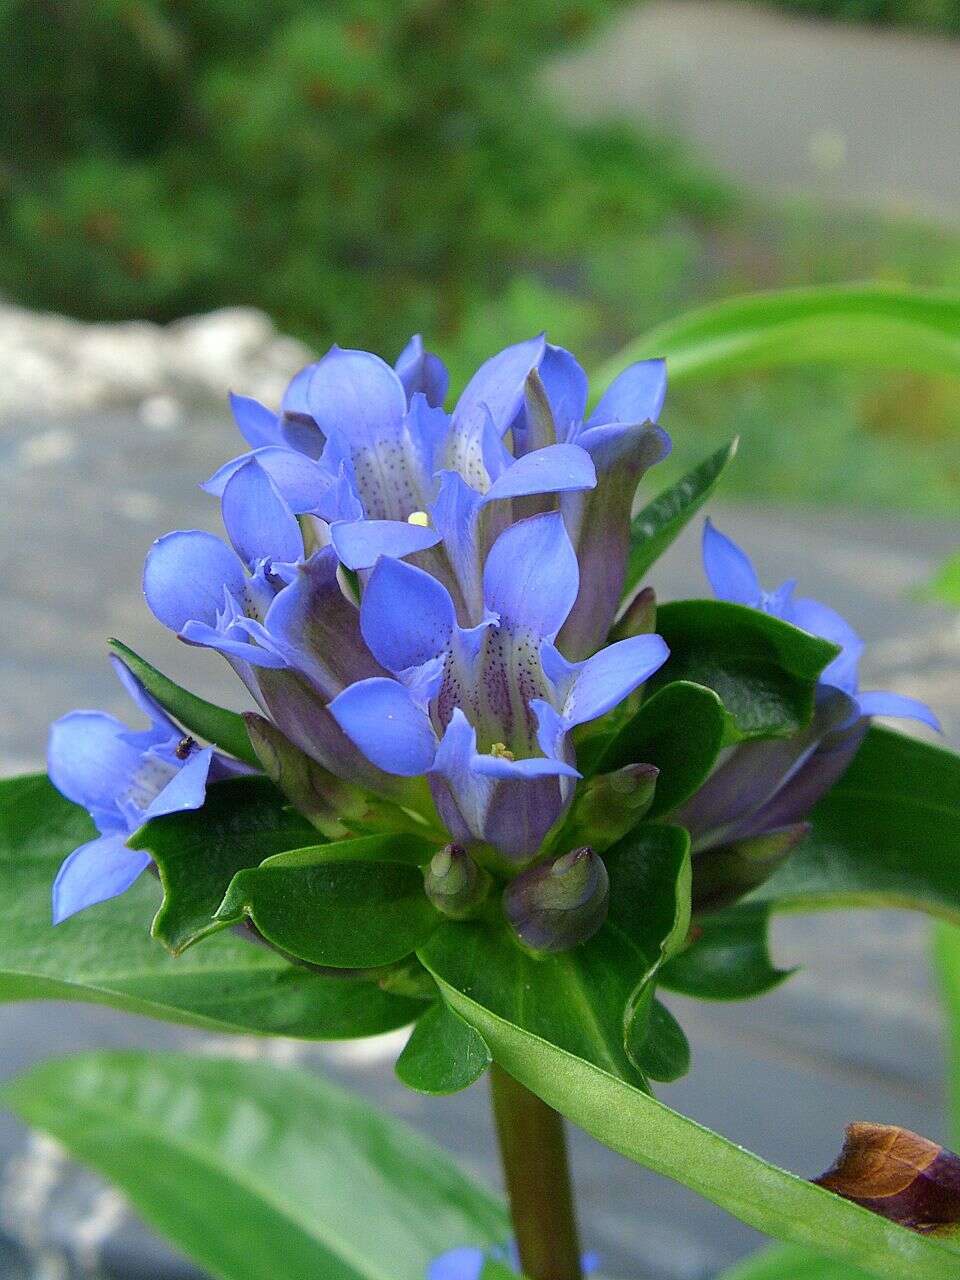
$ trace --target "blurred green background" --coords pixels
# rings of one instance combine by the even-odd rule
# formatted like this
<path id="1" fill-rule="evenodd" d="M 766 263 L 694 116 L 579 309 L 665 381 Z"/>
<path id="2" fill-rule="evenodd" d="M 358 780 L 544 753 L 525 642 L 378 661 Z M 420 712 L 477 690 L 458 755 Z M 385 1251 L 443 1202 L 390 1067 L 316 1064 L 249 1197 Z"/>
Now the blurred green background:
<path id="1" fill-rule="evenodd" d="M 960 235 L 909 221 L 739 190 L 681 147 L 628 123 L 575 124 L 541 88 L 545 60 L 581 45 L 626 6 L 613 0 L 408 0 L 274 0 L 0 0 L 0 41 L 10 65 L 0 81 L 0 294 L 16 303 L 90 319 L 171 318 L 226 305 L 254 304 L 319 350 L 334 340 L 394 355 L 417 329 L 450 360 L 456 384 L 489 352 L 541 328 L 595 365 L 641 331 L 689 306 L 759 288 L 853 280 L 960 287 Z M 813 368 L 682 388 L 669 402 L 675 473 L 739 431 L 745 443 L 726 492 L 758 501 L 812 502 L 955 517 L 960 496 L 960 399 L 954 382 L 899 373 L 879 377 Z M 781 0 L 780 8 L 835 18 L 907 24 L 948 37 L 960 29 L 958 0 Z"/>

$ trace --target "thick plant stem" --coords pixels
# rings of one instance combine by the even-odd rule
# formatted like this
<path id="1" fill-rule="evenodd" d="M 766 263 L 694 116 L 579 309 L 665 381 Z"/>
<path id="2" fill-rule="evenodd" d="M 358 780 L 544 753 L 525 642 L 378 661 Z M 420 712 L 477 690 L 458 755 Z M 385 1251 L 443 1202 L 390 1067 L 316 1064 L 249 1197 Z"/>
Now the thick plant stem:
<path id="1" fill-rule="evenodd" d="M 491 1089 L 496 1126 L 522 1271 L 529 1280 L 582 1280 L 580 1253 L 562 1117 L 494 1063 L 491 1069 Z"/>

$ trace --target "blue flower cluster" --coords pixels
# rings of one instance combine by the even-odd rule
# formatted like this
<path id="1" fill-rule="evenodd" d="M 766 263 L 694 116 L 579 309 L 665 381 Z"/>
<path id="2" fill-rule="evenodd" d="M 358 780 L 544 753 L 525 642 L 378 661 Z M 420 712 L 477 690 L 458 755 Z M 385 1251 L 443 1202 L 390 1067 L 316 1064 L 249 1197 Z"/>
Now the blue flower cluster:
<path id="1" fill-rule="evenodd" d="M 667 387 L 664 361 L 644 360 L 623 371 L 587 415 L 587 376 L 572 354 L 538 337 L 507 348 L 481 366 L 447 414 L 447 372 L 415 337 L 392 368 L 373 353 L 335 348 L 293 378 L 277 414 L 249 398 L 232 396 L 233 415 L 249 449 L 222 467 L 203 486 L 220 501 L 227 542 L 199 530 L 173 532 L 155 542 L 146 560 L 143 592 L 155 616 L 187 643 L 219 650 L 236 671 L 262 711 L 291 743 L 333 776 L 408 803 L 413 779 L 426 777 L 435 813 L 455 844 L 511 869 L 527 865 L 570 805 L 578 774 L 572 730 L 611 711 L 660 668 L 669 655 L 662 637 L 644 633 L 606 644 L 620 604 L 628 559 L 631 509 L 640 477 L 669 452 L 670 439 L 657 424 Z M 102 836 L 71 854 L 53 892 L 55 920 L 123 891 L 146 865 L 146 855 L 125 849 L 126 836 L 152 816 L 202 805 L 206 783 L 246 767 L 184 737 L 123 666 L 119 676 L 152 724 L 140 734 L 97 712 L 76 712 L 53 725 L 49 756 L 54 785 L 91 811 Z M 848 699 L 855 719 L 878 713 L 931 715 L 908 700 L 856 691 L 860 642 L 831 609 L 793 596 L 792 584 L 766 596 L 743 552 L 707 525 L 704 563 L 718 595 L 772 612 L 844 646 L 824 678 Z"/>

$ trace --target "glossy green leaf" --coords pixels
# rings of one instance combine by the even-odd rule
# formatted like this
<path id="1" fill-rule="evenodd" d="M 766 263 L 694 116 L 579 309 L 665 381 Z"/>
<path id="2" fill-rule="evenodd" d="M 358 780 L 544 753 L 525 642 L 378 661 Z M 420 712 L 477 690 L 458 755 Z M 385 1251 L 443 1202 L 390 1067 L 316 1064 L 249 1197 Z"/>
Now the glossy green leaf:
<path id="1" fill-rule="evenodd" d="M 221 927 L 249 917 L 262 936 L 285 952 L 313 964 L 342 968 L 363 968 L 388 965 L 410 954 L 427 939 L 441 918 L 424 893 L 423 875 L 417 862 L 423 860 L 424 843 L 409 835 L 366 838 L 302 850 L 265 861 L 264 865 L 237 873 L 229 887 L 216 917 Z M 350 862 L 342 859 L 356 853 Z"/>
<path id="2" fill-rule="evenodd" d="M 425 956 L 448 1002 L 483 1035 L 498 1065 L 557 1110 L 615 1151 L 696 1191 L 755 1228 L 782 1241 L 804 1245 L 857 1264 L 884 1280 L 941 1280 L 959 1273 L 960 1254 L 948 1245 L 911 1232 L 767 1162 L 669 1108 L 608 1069 L 537 1033 L 512 1015 L 518 1013 L 484 984 L 474 982 L 475 968 L 457 973 L 455 964 L 442 971 L 431 952 Z"/>
<path id="3" fill-rule="evenodd" d="M 797 1246 L 783 1246 L 765 1250 L 721 1273 L 717 1280 L 870 1280 L 870 1273 L 848 1263 Z"/>
<path id="4" fill-rule="evenodd" d="M 703 307 L 670 320 L 630 344 L 602 367 L 592 382 L 600 393 L 629 362 L 651 357 L 667 357 L 670 383 L 728 375 L 750 369 L 825 362 L 851 367 L 899 368 L 932 373 L 960 374 L 960 295 L 951 292 L 840 285 L 754 294 Z"/>
<path id="5" fill-rule="evenodd" d="M 960 755 L 878 727 L 872 727 L 849 770 L 812 812 L 812 833 L 781 866 L 745 901 L 766 904 L 778 912 L 866 906 L 897 906 L 913 908 L 960 923 Z"/>
<path id="6" fill-rule="evenodd" d="M 419 1092 L 442 1095 L 457 1092 L 471 1085 L 482 1076 L 491 1063 L 490 1051 L 477 1031 L 454 1012 L 441 1000 L 437 1000 L 418 1021 L 395 1065 L 396 1074 L 403 1083 Z"/>
<path id="7" fill-rule="evenodd" d="M 3 1087 L 2 1098 L 22 1119 L 56 1138 L 75 1156 L 118 1184 L 146 1220 L 204 1268 L 224 1280 L 424 1280 L 431 1258 L 467 1241 L 490 1245 L 509 1232 L 502 1203 L 462 1174 L 446 1155 L 400 1123 L 309 1073 L 260 1064 L 175 1054 L 124 1053 L 85 1054 L 44 1064 Z"/>
<path id="8" fill-rule="evenodd" d="M 739 738 L 787 735 L 797 731 L 809 722 L 813 711 L 813 693 L 820 672 L 838 651 L 835 646 L 762 612 L 724 601 L 694 600 L 665 604 L 658 609 L 657 627 L 670 649 L 670 658 L 651 683 L 656 688 L 680 679 L 705 686 L 718 694 Z"/>
<path id="9" fill-rule="evenodd" d="M 625 1043 L 629 1057 L 648 1078 L 660 1082 L 672 1082 L 686 1074 L 690 1068 L 690 1046 L 686 1036 L 673 1014 L 659 1001 L 654 999 L 642 1022 L 630 1018 L 625 1027 Z"/>
<path id="10" fill-rule="evenodd" d="M 784 982 L 794 971 L 776 969 L 770 958 L 768 940 L 769 918 L 767 908 L 760 907 L 722 912 L 697 920 L 693 928 L 694 941 L 670 960 L 660 971 L 659 980 L 664 987 L 696 998 L 716 1000 L 738 1000 L 761 995 Z"/>
<path id="11" fill-rule="evenodd" d="M 607 743 L 596 759 L 591 772 L 606 773 L 632 763 L 651 763 L 660 770 L 653 802 L 647 816 L 651 818 L 671 811 L 694 793 L 710 774 L 724 741 L 728 719 L 719 697 L 713 690 L 687 681 L 680 680 L 666 685 L 653 694 Z"/>
<path id="12" fill-rule="evenodd" d="M 211 703 L 184 689 L 168 678 L 119 640 L 111 639 L 109 643 L 112 650 L 134 673 L 152 695 L 186 731 L 258 769 L 262 766 L 249 738 L 242 716 Z"/>
<path id="13" fill-rule="evenodd" d="M 291 964 L 264 947 L 225 934 L 175 960 L 150 936 L 149 925 L 161 894 L 155 879 L 147 873 L 120 898 L 94 906 L 53 928 L 50 921 L 50 892 L 55 875 L 65 856 L 96 833 L 86 813 L 61 797 L 42 774 L 0 782 L 0 897 L 5 905 L 0 915 L 0 1001 L 39 999 L 77 1000 L 108 1005 L 165 1020 L 218 1029 L 324 1039 L 371 1035 L 404 1025 L 420 1015 L 423 1002 L 386 993 L 373 983 L 323 977 Z"/>
<path id="14" fill-rule="evenodd" d="M 709 457 L 656 497 L 635 516 L 631 523 L 631 540 L 625 585 L 625 595 L 630 595 L 649 569 L 667 549 L 712 494 L 723 471 L 736 454 L 738 443 L 736 439 Z"/>
<path id="15" fill-rule="evenodd" d="M 156 818 L 131 837 L 130 848 L 149 850 L 159 870 L 164 897 L 152 927 L 153 935 L 175 955 L 223 926 L 213 918 L 230 883 L 240 869 L 254 867 L 273 854 L 310 844 L 317 836 L 312 825 L 290 807 L 281 791 L 270 781 L 257 775 L 220 782 L 209 787 L 203 808 Z"/>
<path id="16" fill-rule="evenodd" d="M 680 827 L 655 824 L 641 824 L 605 855 L 610 881 L 610 902 L 606 926 L 623 939 L 625 952 L 632 948 L 645 959 L 641 978 L 648 979 L 665 959 L 678 950 L 687 934 L 690 920 L 691 883 L 690 845 L 688 833 Z"/>

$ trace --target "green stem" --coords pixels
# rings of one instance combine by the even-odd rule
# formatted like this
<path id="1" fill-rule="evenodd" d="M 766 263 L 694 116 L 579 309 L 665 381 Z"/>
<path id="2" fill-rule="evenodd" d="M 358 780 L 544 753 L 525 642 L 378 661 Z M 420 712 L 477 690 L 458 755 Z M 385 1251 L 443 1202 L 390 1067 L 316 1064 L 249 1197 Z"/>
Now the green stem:
<path id="1" fill-rule="evenodd" d="M 530 1280 L 582 1280 L 580 1253 L 562 1117 L 495 1064 L 491 1070 L 492 1102 L 522 1272 Z"/>

